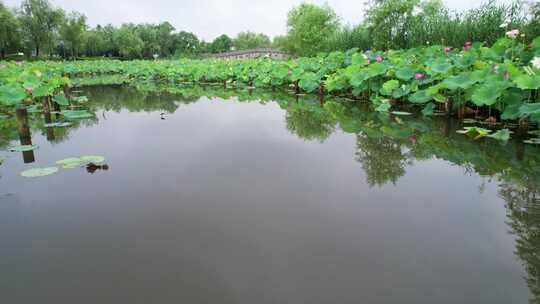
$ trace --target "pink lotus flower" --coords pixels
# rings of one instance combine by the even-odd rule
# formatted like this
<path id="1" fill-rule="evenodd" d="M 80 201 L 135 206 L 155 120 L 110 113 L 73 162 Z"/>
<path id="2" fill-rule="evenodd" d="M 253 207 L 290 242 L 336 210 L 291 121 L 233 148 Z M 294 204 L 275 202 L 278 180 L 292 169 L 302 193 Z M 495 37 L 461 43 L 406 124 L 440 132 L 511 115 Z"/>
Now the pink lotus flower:
<path id="1" fill-rule="evenodd" d="M 444 48 L 444 52 L 447 56 L 451 50 L 451 48 L 450 47 L 446 47 Z"/>
<path id="2" fill-rule="evenodd" d="M 468 41 L 468 42 L 465 43 L 463 49 L 464 47 L 465 52 L 466 51 L 472 48 L 472 43 Z"/>
<path id="3" fill-rule="evenodd" d="M 519 35 L 520 33 L 518 29 L 516 29 L 506 32 L 506 36 L 511 39 L 516 39 Z"/>
<path id="4" fill-rule="evenodd" d="M 384 60 L 383 57 L 379 56 L 378 55 L 376 59 L 378 63 L 380 63 Z"/>
<path id="5" fill-rule="evenodd" d="M 416 73 L 415 75 L 415 79 L 418 80 L 422 79 L 422 77 L 423 79 L 425 75 L 421 73 Z"/>
<path id="6" fill-rule="evenodd" d="M 33 90 L 33 87 L 31 86 L 29 86 L 25 88 L 25 90 L 28 94 L 32 94 Z"/>
<path id="7" fill-rule="evenodd" d="M 371 64 L 371 60 L 368 59 L 367 62 L 368 65 Z"/>

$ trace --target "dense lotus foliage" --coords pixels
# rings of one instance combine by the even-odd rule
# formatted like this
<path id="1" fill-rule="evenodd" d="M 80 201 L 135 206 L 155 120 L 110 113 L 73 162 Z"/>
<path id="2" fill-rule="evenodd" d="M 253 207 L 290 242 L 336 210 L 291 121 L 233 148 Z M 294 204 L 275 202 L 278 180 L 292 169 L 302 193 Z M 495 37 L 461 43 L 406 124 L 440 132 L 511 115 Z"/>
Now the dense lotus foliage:
<path id="1" fill-rule="evenodd" d="M 269 59 L 227 60 L 214 59 L 166 61 L 120 61 L 112 60 L 57 62 L 36 62 L 0 63 L 0 103 L 7 106 L 28 103 L 47 96 L 60 105 L 87 101 L 84 97 L 65 96 L 65 87 L 71 84 L 70 79 L 87 80 L 118 76 L 122 83 L 151 82 L 178 85 L 189 83 L 213 83 L 229 86 L 265 87 L 291 89 L 299 93 L 313 93 L 339 95 L 357 99 L 369 100 L 377 111 L 390 112 L 406 107 L 418 107 L 427 117 L 440 110 L 455 113 L 480 113 L 492 121 L 528 121 L 534 123 L 540 121 L 540 37 L 527 45 L 519 41 L 519 37 L 513 34 L 500 39 L 490 48 L 480 43 L 466 43 L 462 49 L 452 49 L 442 46 L 432 46 L 403 50 L 376 51 L 361 53 L 354 49 L 347 52 L 334 52 L 314 57 L 277 61 Z"/>

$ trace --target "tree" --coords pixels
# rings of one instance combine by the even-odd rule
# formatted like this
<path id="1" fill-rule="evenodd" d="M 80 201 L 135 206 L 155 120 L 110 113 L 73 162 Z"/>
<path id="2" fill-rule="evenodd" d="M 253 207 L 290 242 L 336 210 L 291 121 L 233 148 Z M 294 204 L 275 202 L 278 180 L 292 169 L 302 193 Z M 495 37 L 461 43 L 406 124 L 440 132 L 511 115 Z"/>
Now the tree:
<path id="1" fill-rule="evenodd" d="M 0 1 L 0 59 L 4 59 L 7 53 L 10 52 L 16 51 L 20 46 L 19 24 L 13 13 Z"/>
<path id="2" fill-rule="evenodd" d="M 407 42 L 407 30 L 413 21 L 413 12 L 415 8 L 420 2 L 420 0 L 373 0 L 369 2 L 369 8 L 366 13 L 366 21 L 369 27 L 373 42 L 373 46 L 380 49 L 399 48 L 404 47 Z"/>
<path id="3" fill-rule="evenodd" d="M 181 56 L 182 55 L 189 55 L 197 53 L 200 51 L 200 42 L 196 35 L 192 33 L 184 31 L 179 32 L 173 35 L 173 43 L 171 53 Z"/>
<path id="4" fill-rule="evenodd" d="M 124 24 L 115 32 L 114 37 L 115 44 L 118 46 L 119 55 L 125 58 L 133 59 L 142 57 L 144 47 L 144 43 L 140 37 L 138 36 L 134 25 L 130 24 Z"/>
<path id="5" fill-rule="evenodd" d="M 106 51 L 105 40 L 103 35 L 101 31 L 100 32 L 101 27 L 99 25 L 98 28 L 84 32 L 83 36 L 84 50 L 85 55 L 90 56 L 100 56 L 105 55 Z"/>
<path id="6" fill-rule="evenodd" d="M 214 39 L 210 46 L 210 51 L 213 53 L 218 53 L 227 52 L 231 50 L 232 46 L 232 42 L 231 38 L 224 34 Z"/>
<path id="7" fill-rule="evenodd" d="M 86 21 L 86 17 L 82 14 L 75 12 L 71 12 L 67 17 L 60 27 L 60 34 L 66 48 L 70 49 L 71 56 L 76 57 L 83 42 L 84 34 L 87 28 Z"/>
<path id="8" fill-rule="evenodd" d="M 161 56 L 166 57 L 170 56 L 174 53 L 173 46 L 174 42 L 173 37 L 173 33 L 176 29 L 168 22 L 163 22 L 155 27 L 156 35 L 156 39 L 159 44 L 161 48 Z"/>
<path id="9" fill-rule="evenodd" d="M 266 35 L 262 33 L 256 33 L 248 31 L 246 32 L 240 32 L 237 36 L 233 41 L 233 45 L 236 50 L 242 50 L 258 48 L 269 47 L 271 43 L 270 38 Z"/>
<path id="10" fill-rule="evenodd" d="M 39 57 L 42 49 L 47 47 L 52 50 L 53 39 L 63 18 L 64 14 L 62 10 L 54 8 L 49 2 L 48 0 L 24 0 L 21 5 L 20 21 L 24 35 L 26 36 L 26 43 L 34 49 L 36 57 Z"/>
<path id="11" fill-rule="evenodd" d="M 286 51 L 296 55 L 309 56 L 316 55 L 321 49 L 326 38 L 335 33 L 339 26 L 339 21 L 334 11 L 327 5 L 320 6 L 304 3 L 299 6 L 294 8 L 288 13 L 287 26 L 287 36 Z"/>

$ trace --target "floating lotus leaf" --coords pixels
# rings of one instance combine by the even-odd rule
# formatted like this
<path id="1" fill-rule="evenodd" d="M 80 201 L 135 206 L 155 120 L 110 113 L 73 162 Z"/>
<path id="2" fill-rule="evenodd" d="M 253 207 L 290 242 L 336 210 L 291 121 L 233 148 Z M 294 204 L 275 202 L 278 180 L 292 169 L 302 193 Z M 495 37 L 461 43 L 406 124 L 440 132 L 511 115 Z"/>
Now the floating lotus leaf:
<path id="1" fill-rule="evenodd" d="M 465 127 L 464 130 L 460 130 L 456 131 L 458 133 L 467 135 L 474 138 L 475 140 L 489 135 L 491 132 L 492 131 L 487 129 L 476 127 Z"/>
<path id="2" fill-rule="evenodd" d="M 36 145 L 19 145 L 17 146 L 13 146 L 9 148 L 9 151 L 12 152 L 25 152 L 34 150 L 38 149 L 38 146 Z"/>
<path id="3" fill-rule="evenodd" d="M 67 164 L 62 166 L 64 170 L 65 169 L 73 169 L 79 167 L 80 167 L 81 164 L 79 163 L 69 163 L 71 164 Z"/>
<path id="4" fill-rule="evenodd" d="M 83 103 L 88 102 L 88 100 L 87 96 L 76 96 L 72 97 L 72 100 L 78 103 Z"/>
<path id="5" fill-rule="evenodd" d="M 43 126 L 49 128 L 52 127 L 67 127 L 72 125 L 72 123 L 68 122 L 57 122 L 53 123 L 46 124 Z"/>
<path id="6" fill-rule="evenodd" d="M 91 155 L 89 156 L 83 156 L 79 158 L 84 162 L 95 163 L 101 163 L 105 161 L 105 157 L 101 156 L 97 156 Z"/>
<path id="7" fill-rule="evenodd" d="M 394 111 L 390 113 L 393 113 L 391 114 L 402 116 L 408 116 L 413 114 L 409 112 L 398 111 Z"/>
<path id="8" fill-rule="evenodd" d="M 508 141 L 510 138 L 510 134 L 513 132 L 507 129 L 502 129 L 493 134 L 487 136 L 494 139 L 502 141 Z"/>
<path id="9" fill-rule="evenodd" d="M 65 116 L 68 119 L 80 119 L 91 118 L 95 116 L 89 112 L 85 110 L 66 110 L 61 112 L 61 114 Z"/>
<path id="10" fill-rule="evenodd" d="M 56 162 L 56 164 L 64 166 L 75 165 L 79 166 L 82 161 L 80 158 L 65 158 L 67 159 L 60 160 Z"/>
<path id="11" fill-rule="evenodd" d="M 21 172 L 21 176 L 30 178 L 33 177 L 41 177 L 50 175 L 58 172 L 58 168 L 56 167 L 49 167 L 45 168 L 35 168 L 31 169 Z"/>

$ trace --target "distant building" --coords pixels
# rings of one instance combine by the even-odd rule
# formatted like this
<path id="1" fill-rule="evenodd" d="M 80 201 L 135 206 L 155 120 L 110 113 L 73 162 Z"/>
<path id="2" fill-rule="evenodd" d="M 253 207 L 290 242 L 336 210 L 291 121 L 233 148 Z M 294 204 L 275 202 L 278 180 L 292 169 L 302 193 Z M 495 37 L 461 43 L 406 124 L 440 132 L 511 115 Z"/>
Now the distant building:
<path id="1" fill-rule="evenodd" d="M 273 59 L 287 59 L 289 56 L 285 53 L 277 49 L 267 48 L 257 48 L 259 49 L 254 49 L 237 51 L 233 51 L 224 53 L 215 54 L 212 56 L 216 58 L 227 59 L 248 59 L 261 58 L 265 57 Z"/>

